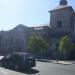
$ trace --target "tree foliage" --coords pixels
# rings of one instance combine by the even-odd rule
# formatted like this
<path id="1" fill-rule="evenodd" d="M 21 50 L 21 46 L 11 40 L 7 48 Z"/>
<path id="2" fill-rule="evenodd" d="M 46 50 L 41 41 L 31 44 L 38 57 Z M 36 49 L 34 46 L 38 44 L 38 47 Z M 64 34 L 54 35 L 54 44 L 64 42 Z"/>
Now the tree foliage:
<path id="1" fill-rule="evenodd" d="M 70 37 L 66 35 L 67 36 L 62 37 L 61 41 L 60 39 L 58 50 L 63 53 L 63 54 L 66 59 L 66 56 L 70 57 L 69 56 L 71 55 L 69 55 L 72 50 L 73 50 L 75 46 L 74 45 L 71 41 Z"/>
<path id="2" fill-rule="evenodd" d="M 31 53 L 36 54 L 40 55 L 38 56 L 43 55 L 48 51 L 49 45 L 42 37 L 36 35 L 32 35 L 32 38 L 31 36 L 28 44 L 28 47 Z"/>
<path id="3" fill-rule="evenodd" d="M 69 37 L 70 36 L 64 36 L 60 41 L 59 45 L 59 49 L 60 51 L 63 50 L 68 50 L 66 51 L 73 49 L 74 47 L 74 46 Z"/>

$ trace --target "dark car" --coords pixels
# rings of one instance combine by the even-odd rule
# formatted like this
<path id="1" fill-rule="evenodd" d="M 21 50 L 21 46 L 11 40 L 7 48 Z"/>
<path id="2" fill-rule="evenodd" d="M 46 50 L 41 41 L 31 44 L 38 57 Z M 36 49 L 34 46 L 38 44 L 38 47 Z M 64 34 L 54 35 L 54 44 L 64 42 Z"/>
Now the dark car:
<path id="1" fill-rule="evenodd" d="M 17 70 L 28 69 L 29 69 L 36 66 L 36 63 L 34 58 L 31 54 L 27 53 L 14 52 L 9 54 L 8 55 L 3 57 L 0 61 L 1 66 L 4 67 L 11 69 Z"/>

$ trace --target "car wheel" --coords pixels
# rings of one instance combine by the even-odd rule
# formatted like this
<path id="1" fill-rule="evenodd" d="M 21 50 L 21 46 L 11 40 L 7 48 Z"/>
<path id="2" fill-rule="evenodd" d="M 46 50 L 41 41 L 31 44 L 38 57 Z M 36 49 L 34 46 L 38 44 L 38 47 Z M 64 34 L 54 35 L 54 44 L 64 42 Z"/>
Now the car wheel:
<path id="1" fill-rule="evenodd" d="M 15 65 L 14 68 L 14 70 L 18 71 L 19 70 L 19 66 L 17 65 Z"/>
<path id="2" fill-rule="evenodd" d="M 1 68 L 3 64 L 0 62 L 0 66 Z"/>

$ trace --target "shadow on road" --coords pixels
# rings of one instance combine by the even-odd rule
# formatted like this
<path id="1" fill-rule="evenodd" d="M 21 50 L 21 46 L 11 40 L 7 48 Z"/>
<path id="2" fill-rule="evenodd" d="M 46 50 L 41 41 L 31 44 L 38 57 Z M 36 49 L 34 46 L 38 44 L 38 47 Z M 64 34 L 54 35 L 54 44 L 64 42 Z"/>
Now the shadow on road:
<path id="1" fill-rule="evenodd" d="M 26 70 L 22 71 L 24 70 L 20 71 L 21 73 L 30 74 L 34 74 L 39 73 L 39 71 L 34 69 L 29 69 L 31 70 Z"/>
<path id="2" fill-rule="evenodd" d="M 16 72 L 19 72 L 27 74 L 34 74 L 39 73 L 39 71 L 34 69 L 30 69 L 26 70 L 21 70 Z M 10 70 L 17 71 L 15 70 L 10 68 L 2 67 Z"/>

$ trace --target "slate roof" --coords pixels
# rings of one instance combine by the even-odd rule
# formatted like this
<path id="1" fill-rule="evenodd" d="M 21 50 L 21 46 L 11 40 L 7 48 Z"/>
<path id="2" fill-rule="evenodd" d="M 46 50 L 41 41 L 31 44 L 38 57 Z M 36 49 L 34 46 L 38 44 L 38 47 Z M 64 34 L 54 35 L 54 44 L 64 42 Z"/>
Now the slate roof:
<path id="1" fill-rule="evenodd" d="M 56 7 L 50 11 L 49 12 L 62 9 L 69 8 L 73 11 L 74 11 L 72 7 L 73 6 L 61 5 Z"/>

